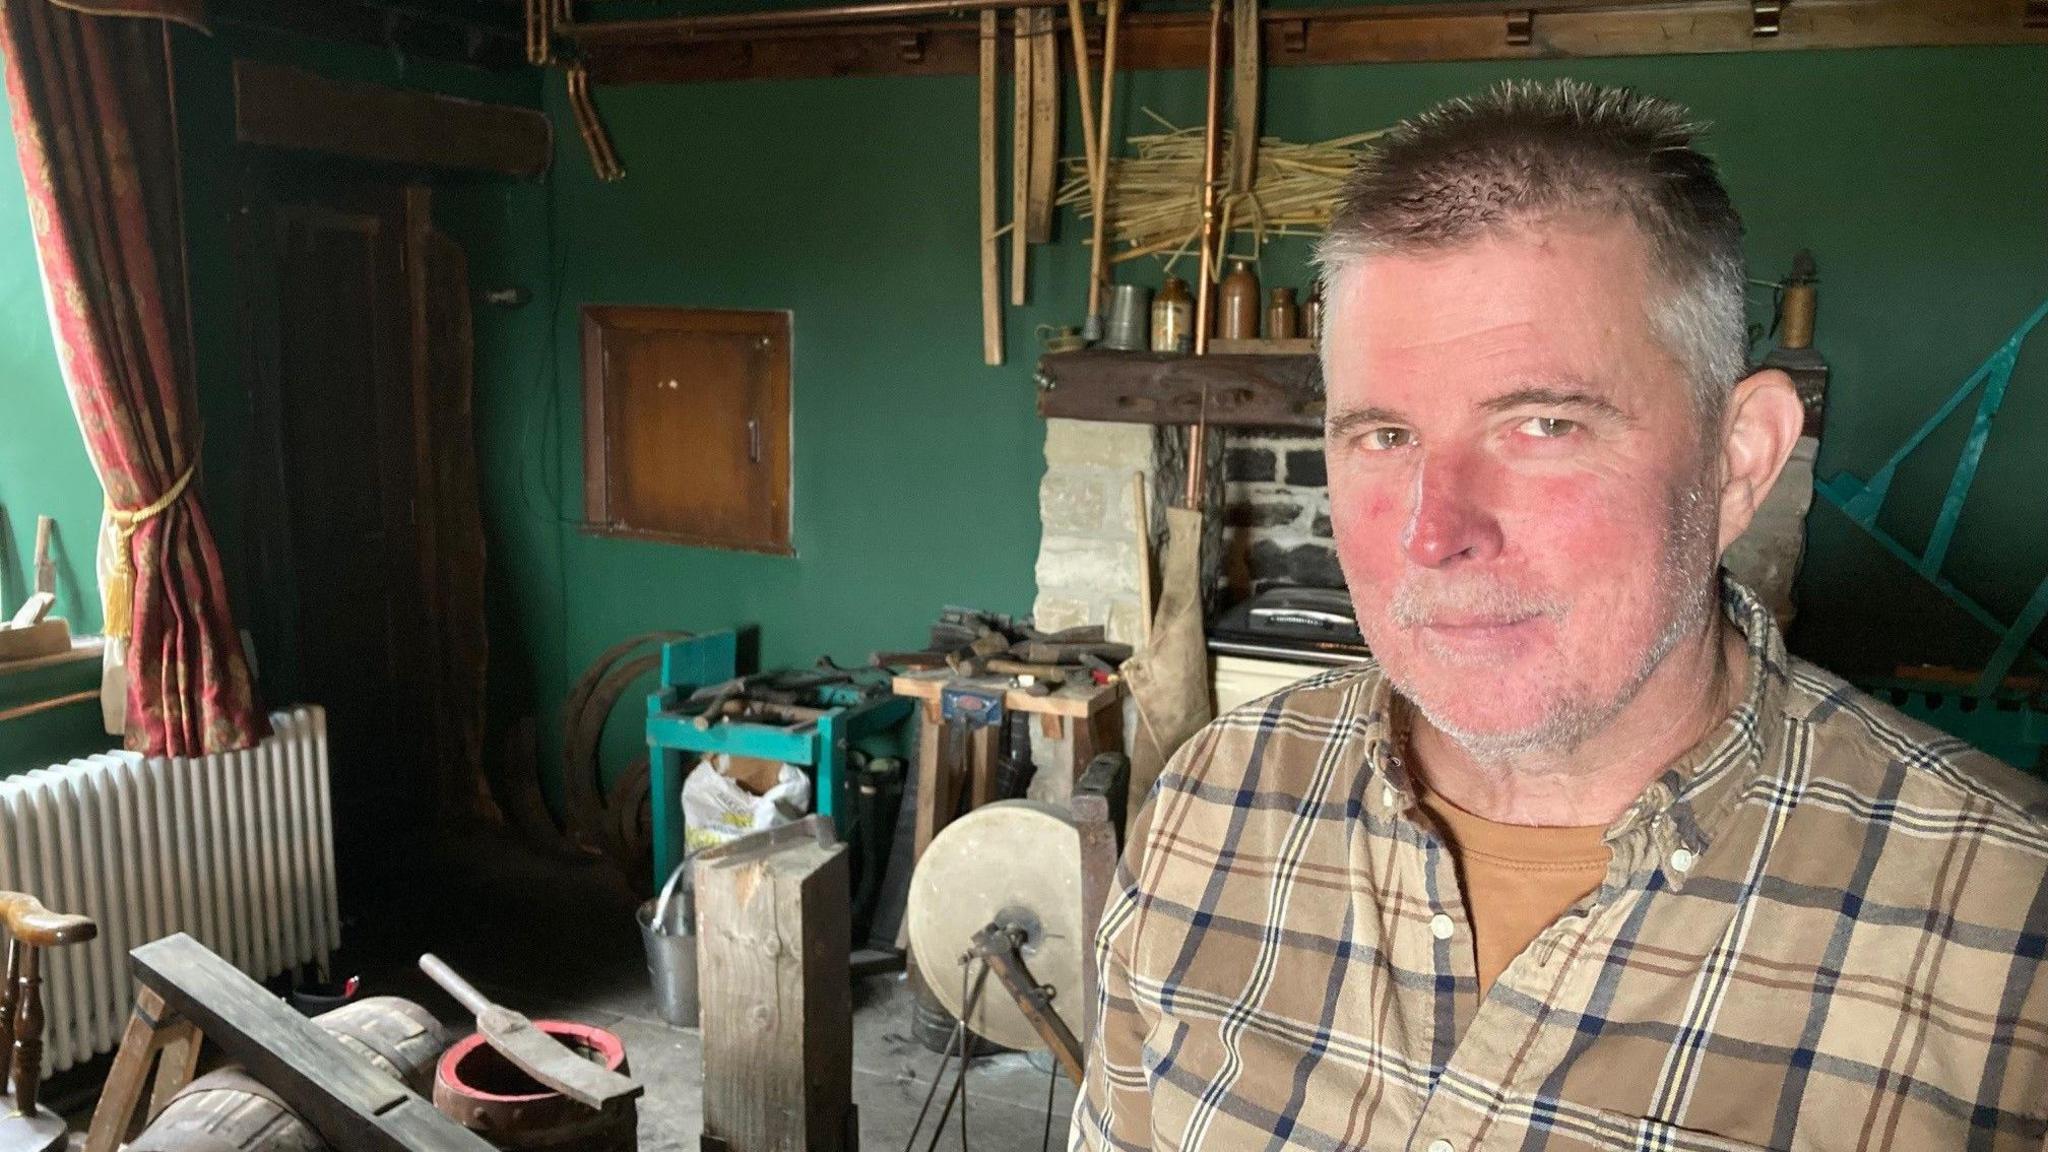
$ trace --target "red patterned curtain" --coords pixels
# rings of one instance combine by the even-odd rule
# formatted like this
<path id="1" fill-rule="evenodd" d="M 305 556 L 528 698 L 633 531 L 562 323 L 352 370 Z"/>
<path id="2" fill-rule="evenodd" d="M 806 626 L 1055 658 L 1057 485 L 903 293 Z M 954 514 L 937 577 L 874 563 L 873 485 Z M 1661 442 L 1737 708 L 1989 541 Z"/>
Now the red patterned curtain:
<path id="1" fill-rule="evenodd" d="M 108 503 L 100 569 L 109 649 L 109 688 L 130 748 L 154 755 L 195 755 L 247 746 L 267 733 L 228 607 L 220 560 L 194 485 L 200 443 L 189 332 L 167 26 L 160 20 L 86 14 L 73 8 L 187 19 L 197 12 L 194 0 L 66 0 L 0 0 L 0 41 L 17 145 L 62 374 Z"/>

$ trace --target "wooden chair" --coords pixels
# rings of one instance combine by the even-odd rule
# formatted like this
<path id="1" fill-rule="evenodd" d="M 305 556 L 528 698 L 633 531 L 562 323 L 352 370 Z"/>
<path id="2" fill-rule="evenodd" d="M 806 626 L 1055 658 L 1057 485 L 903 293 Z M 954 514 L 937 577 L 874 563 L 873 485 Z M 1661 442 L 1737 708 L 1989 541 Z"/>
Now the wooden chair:
<path id="1" fill-rule="evenodd" d="M 31 896 L 0 890 L 0 925 L 6 941 L 5 983 L 0 985 L 0 1058 L 11 1052 L 11 1094 L 0 1105 L 0 1152 L 51 1152 L 66 1146 L 66 1123 L 60 1116 L 38 1107 L 43 1045 L 44 1012 L 41 1000 L 40 953 L 44 949 L 89 941 L 97 935 L 97 924 L 88 917 L 52 913 Z"/>

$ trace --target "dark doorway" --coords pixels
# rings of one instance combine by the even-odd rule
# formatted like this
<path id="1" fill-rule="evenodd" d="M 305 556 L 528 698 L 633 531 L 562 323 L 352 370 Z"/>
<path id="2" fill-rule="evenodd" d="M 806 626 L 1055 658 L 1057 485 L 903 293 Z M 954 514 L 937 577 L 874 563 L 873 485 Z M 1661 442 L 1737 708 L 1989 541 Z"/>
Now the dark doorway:
<path id="1" fill-rule="evenodd" d="M 447 674 L 436 609 L 444 584 L 435 534 L 442 470 L 435 461 L 435 373 L 444 360 L 468 360 L 437 347 L 430 319 L 468 308 L 460 251 L 429 231 L 427 190 L 315 170 L 252 169 L 237 239 L 249 391 L 262 459 L 249 503 L 251 538 L 258 542 L 253 604 L 259 655 L 270 700 L 317 703 L 327 710 L 337 852 L 345 880 L 375 881 L 407 866 L 445 795 L 447 733 L 436 726 Z M 466 377 L 460 416 L 468 420 Z"/>

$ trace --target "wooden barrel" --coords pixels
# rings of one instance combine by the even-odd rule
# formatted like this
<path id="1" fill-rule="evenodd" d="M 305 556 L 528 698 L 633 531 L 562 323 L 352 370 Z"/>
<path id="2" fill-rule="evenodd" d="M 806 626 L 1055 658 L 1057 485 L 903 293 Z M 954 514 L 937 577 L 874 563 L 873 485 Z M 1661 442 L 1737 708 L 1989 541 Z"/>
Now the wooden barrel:
<path id="1" fill-rule="evenodd" d="M 138 1138 L 127 1146 L 129 1152 L 328 1152 L 330 1146 L 268 1090 L 238 1068 L 225 1068 L 198 1078 L 178 1092 Z"/>
<path id="2" fill-rule="evenodd" d="M 127 1152 L 328 1152 L 329 1146 L 270 1091 L 239 1069 L 230 1067 L 200 1077 L 179 1091 L 130 1146 Z M 429 1091 L 436 1063 L 447 1042 L 439 1023 L 419 1005 L 396 997 L 373 997 L 345 1005 L 315 1018 L 315 1022 L 378 1069 L 417 1090 Z"/>
<path id="3" fill-rule="evenodd" d="M 344 1046 L 367 1057 L 376 1067 L 425 1097 L 431 1093 L 436 1064 L 450 1039 L 437 1020 L 421 1006 L 399 997 L 371 997 L 339 1007 L 316 1018 L 316 1022 L 337 1037 Z"/>

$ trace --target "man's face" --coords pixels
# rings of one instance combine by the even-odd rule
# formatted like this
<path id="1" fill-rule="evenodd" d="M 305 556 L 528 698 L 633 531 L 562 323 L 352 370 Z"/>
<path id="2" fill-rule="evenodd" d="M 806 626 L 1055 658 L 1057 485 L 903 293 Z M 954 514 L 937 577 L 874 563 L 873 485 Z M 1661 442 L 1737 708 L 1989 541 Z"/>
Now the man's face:
<path id="1" fill-rule="evenodd" d="M 1645 306 L 1654 291 L 1644 243 L 1631 224 L 1550 222 L 1440 252 L 1368 256 L 1335 286 L 1327 359 L 1328 459 L 1337 550 L 1366 639 L 1394 683 L 1438 728 L 1482 758 L 1538 748 L 1567 749 L 1604 726 L 1634 695 L 1672 646 L 1706 622 L 1717 555 L 1715 486 L 1683 369 L 1654 335 Z"/>

